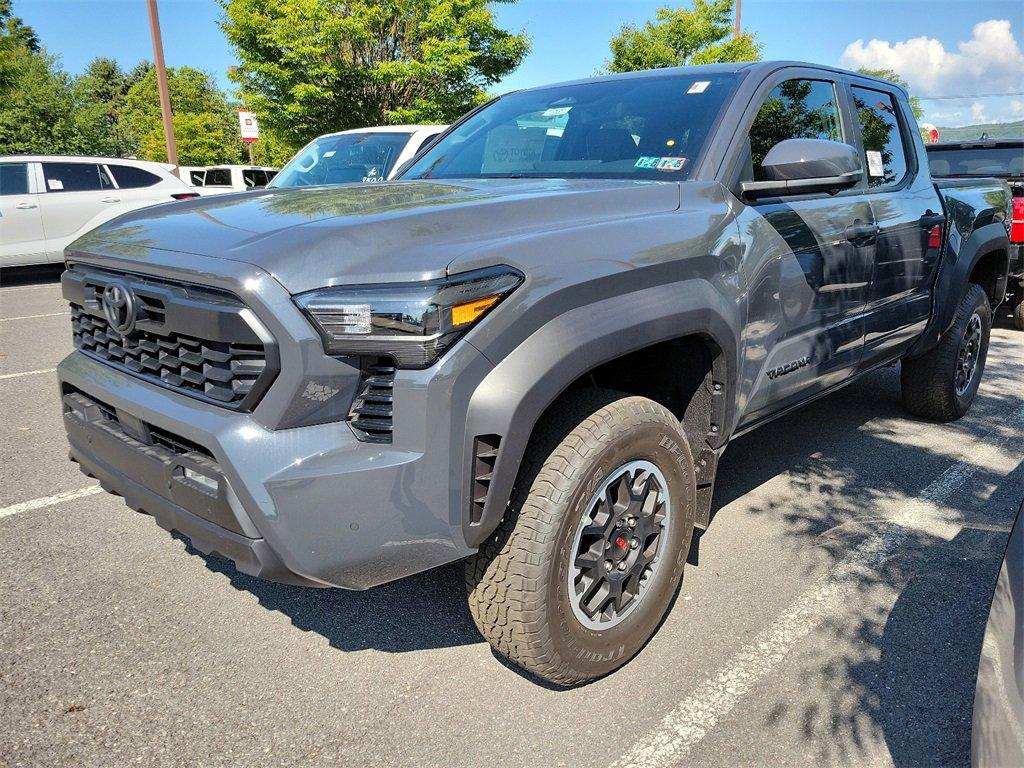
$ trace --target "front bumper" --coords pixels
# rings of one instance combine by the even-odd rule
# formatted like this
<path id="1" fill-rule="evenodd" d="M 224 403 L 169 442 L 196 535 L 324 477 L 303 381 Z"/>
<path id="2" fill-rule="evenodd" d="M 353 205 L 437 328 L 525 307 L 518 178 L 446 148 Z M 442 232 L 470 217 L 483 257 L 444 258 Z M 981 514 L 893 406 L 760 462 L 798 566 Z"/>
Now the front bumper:
<path id="1" fill-rule="evenodd" d="M 344 418 L 294 427 L 295 404 L 311 381 L 309 371 L 327 372 L 337 362 L 323 355 L 318 337 L 273 278 L 261 273 L 262 291 L 246 295 L 247 303 L 272 332 L 281 351 L 281 372 L 253 412 L 231 410 L 155 385 L 76 351 L 59 364 L 58 373 L 71 458 L 107 490 L 123 496 L 130 507 L 152 515 L 161 527 L 184 534 L 198 550 L 228 557 L 245 573 L 282 582 L 363 589 L 466 557 L 473 552 L 463 532 L 466 468 L 465 413 L 475 387 L 492 367 L 470 344 L 457 344 L 433 369 L 397 372 L 394 384 L 394 434 L 392 444 L 361 443 Z M 231 265 L 218 264 L 223 287 L 235 289 L 255 276 L 222 277 Z M 169 269 L 165 276 L 188 280 Z"/>

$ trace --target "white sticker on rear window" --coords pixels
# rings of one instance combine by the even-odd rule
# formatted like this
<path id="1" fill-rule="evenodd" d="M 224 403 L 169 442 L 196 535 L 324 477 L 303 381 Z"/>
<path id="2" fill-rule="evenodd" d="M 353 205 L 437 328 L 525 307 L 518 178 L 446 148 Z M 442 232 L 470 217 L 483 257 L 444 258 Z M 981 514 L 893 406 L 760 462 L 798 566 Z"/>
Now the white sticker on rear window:
<path id="1" fill-rule="evenodd" d="M 698 94 L 702 93 L 707 89 L 710 84 L 710 81 L 695 81 L 689 88 L 687 92 L 689 94 Z"/>
<path id="2" fill-rule="evenodd" d="M 868 171 L 870 176 L 875 177 L 881 177 L 885 175 L 881 152 L 868 150 L 866 153 L 868 164 Z"/>
<path id="3" fill-rule="evenodd" d="M 64 186 L 62 180 L 56 179 L 47 179 L 48 188 L 51 190 L 63 190 Z"/>

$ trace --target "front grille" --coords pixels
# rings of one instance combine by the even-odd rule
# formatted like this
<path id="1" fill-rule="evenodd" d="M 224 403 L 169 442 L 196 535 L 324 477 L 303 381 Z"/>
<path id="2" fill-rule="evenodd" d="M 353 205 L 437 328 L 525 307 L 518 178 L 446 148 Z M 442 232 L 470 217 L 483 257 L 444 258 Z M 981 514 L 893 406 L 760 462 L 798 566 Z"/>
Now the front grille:
<path id="1" fill-rule="evenodd" d="M 349 423 L 359 440 L 366 442 L 387 443 L 392 442 L 393 426 L 393 391 L 395 371 L 394 366 L 379 362 L 366 366 L 359 391 L 350 410 Z"/>
<path id="2" fill-rule="evenodd" d="M 82 352 L 107 364 L 138 377 L 202 400 L 231 408 L 251 410 L 271 381 L 277 370 L 276 347 L 260 338 L 246 317 L 251 315 L 239 301 L 228 294 L 128 275 L 114 275 L 104 272 L 84 272 L 73 269 L 66 272 L 63 280 L 65 296 L 70 300 L 74 345 Z M 136 327 L 124 337 L 114 331 L 104 314 L 102 304 L 103 290 L 113 280 L 130 288 L 136 300 Z"/>

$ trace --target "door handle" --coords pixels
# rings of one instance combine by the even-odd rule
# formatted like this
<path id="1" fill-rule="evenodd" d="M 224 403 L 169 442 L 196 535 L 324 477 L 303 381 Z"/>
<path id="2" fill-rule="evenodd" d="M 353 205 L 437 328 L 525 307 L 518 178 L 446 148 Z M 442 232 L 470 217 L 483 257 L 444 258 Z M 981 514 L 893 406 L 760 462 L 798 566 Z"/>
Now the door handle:
<path id="1" fill-rule="evenodd" d="M 846 227 L 845 236 L 847 240 L 856 244 L 867 244 L 874 240 L 878 233 L 879 229 L 878 224 L 857 224 Z"/>
<path id="2" fill-rule="evenodd" d="M 108 196 L 109 197 L 103 197 L 101 201 L 105 203 L 113 203 L 120 202 L 120 198 Z"/>
<path id="3" fill-rule="evenodd" d="M 24 202 L 16 205 L 15 208 L 19 210 L 28 210 L 37 208 L 38 204 L 34 203 Z"/>

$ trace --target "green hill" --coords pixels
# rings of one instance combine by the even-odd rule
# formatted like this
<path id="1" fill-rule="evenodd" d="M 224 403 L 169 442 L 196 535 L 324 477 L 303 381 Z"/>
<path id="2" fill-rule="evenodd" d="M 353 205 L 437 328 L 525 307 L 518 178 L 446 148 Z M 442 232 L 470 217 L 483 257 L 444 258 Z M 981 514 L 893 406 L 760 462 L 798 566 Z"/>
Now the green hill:
<path id="1" fill-rule="evenodd" d="M 1024 138 L 1024 119 L 1015 122 L 980 124 L 958 127 L 938 127 L 941 141 L 948 141 L 978 140 L 985 132 L 991 138 Z"/>

